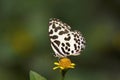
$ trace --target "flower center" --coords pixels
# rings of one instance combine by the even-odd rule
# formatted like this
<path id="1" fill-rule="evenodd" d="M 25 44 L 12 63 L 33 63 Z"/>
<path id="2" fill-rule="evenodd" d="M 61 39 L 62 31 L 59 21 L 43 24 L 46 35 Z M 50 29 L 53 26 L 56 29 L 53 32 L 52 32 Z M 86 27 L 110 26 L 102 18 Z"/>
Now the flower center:
<path id="1" fill-rule="evenodd" d="M 64 68 L 69 68 L 67 67 L 71 66 L 71 60 L 67 58 L 62 58 L 61 60 L 60 58 L 59 65 Z"/>

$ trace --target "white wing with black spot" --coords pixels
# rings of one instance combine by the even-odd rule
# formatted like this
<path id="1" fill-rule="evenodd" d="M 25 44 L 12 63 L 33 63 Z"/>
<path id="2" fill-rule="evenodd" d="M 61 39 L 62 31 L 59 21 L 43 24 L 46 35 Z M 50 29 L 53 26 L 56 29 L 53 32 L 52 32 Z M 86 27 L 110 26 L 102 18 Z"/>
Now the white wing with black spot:
<path id="1" fill-rule="evenodd" d="M 84 38 L 83 38 L 81 33 L 78 31 L 71 31 L 71 28 L 68 24 L 64 23 L 58 19 L 54 18 L 52 18 L 51 20 L 50 18 L 49 25 L 49 34 L 51 45 L 52 48 L 56 57 L 65 57 L 73 55 L 74 56 L 79 55 L 81 51 L 85 48 L 85 42 Z"/>

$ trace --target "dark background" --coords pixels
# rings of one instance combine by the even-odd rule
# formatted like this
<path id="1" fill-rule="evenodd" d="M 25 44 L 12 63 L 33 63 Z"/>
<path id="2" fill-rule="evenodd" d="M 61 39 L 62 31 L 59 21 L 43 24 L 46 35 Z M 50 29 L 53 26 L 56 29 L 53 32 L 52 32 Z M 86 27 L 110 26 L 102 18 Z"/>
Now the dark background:
<path id="1" fill-rule="evenodd" d="M 86 49 L 82 52 L 80 56 L 72 57 L 70 57 L 72 61 L 72 62 L 76 63 L 76 68 L 68 72 L 65 80 L 120 80 L 120 1 L 118 0 L 28 0 L 0 0 L 0 80 L 29 80 L 29 71 L 32 70 L 36 71 L 49 80 L 60 80 L 60 75 L 59 71 L 53 71 L 52 69 L 54 66 L 53 62 L 59 60 L 52 55 L 53 51 L 51 47 L 50 48 L 50 43 L 48 35 L 48 26 L 49 18 L 53 18 L 53 17 L 61 19 L 64 22 L 68 23 L 72 28 L 72 30 L 78 30 L 82 33 L 86 40 Z"/>

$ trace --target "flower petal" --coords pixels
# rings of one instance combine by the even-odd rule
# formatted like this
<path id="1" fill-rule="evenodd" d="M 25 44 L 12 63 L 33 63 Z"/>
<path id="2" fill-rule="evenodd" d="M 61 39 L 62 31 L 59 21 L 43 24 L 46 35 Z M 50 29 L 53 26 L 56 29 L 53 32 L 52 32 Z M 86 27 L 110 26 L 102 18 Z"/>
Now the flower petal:
<path id="1" fill-rule="evenodd" d="M 54 70 L 58 68 L 60 67 L 58 66 L 57 66 L 52 69 Z"/>
<path id="2" fill-rule="evenodd" d="M 55 65 L 59 65 L 59 63 L 58 62 L 54 62 Z"/>

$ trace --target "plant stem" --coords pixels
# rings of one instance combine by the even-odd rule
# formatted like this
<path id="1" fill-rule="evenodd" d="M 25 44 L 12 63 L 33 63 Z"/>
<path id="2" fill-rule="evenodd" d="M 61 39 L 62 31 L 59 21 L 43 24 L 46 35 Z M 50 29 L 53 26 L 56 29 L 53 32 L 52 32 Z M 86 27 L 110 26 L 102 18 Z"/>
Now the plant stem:
<path id="1" fill-rule="evenodd" d="M 68 70 L 66 68 L 65 70 L 61 70 L 61 76 L 62 76 L 61 80 L 64 80 L 65 78 L 66 73 Z"/>

